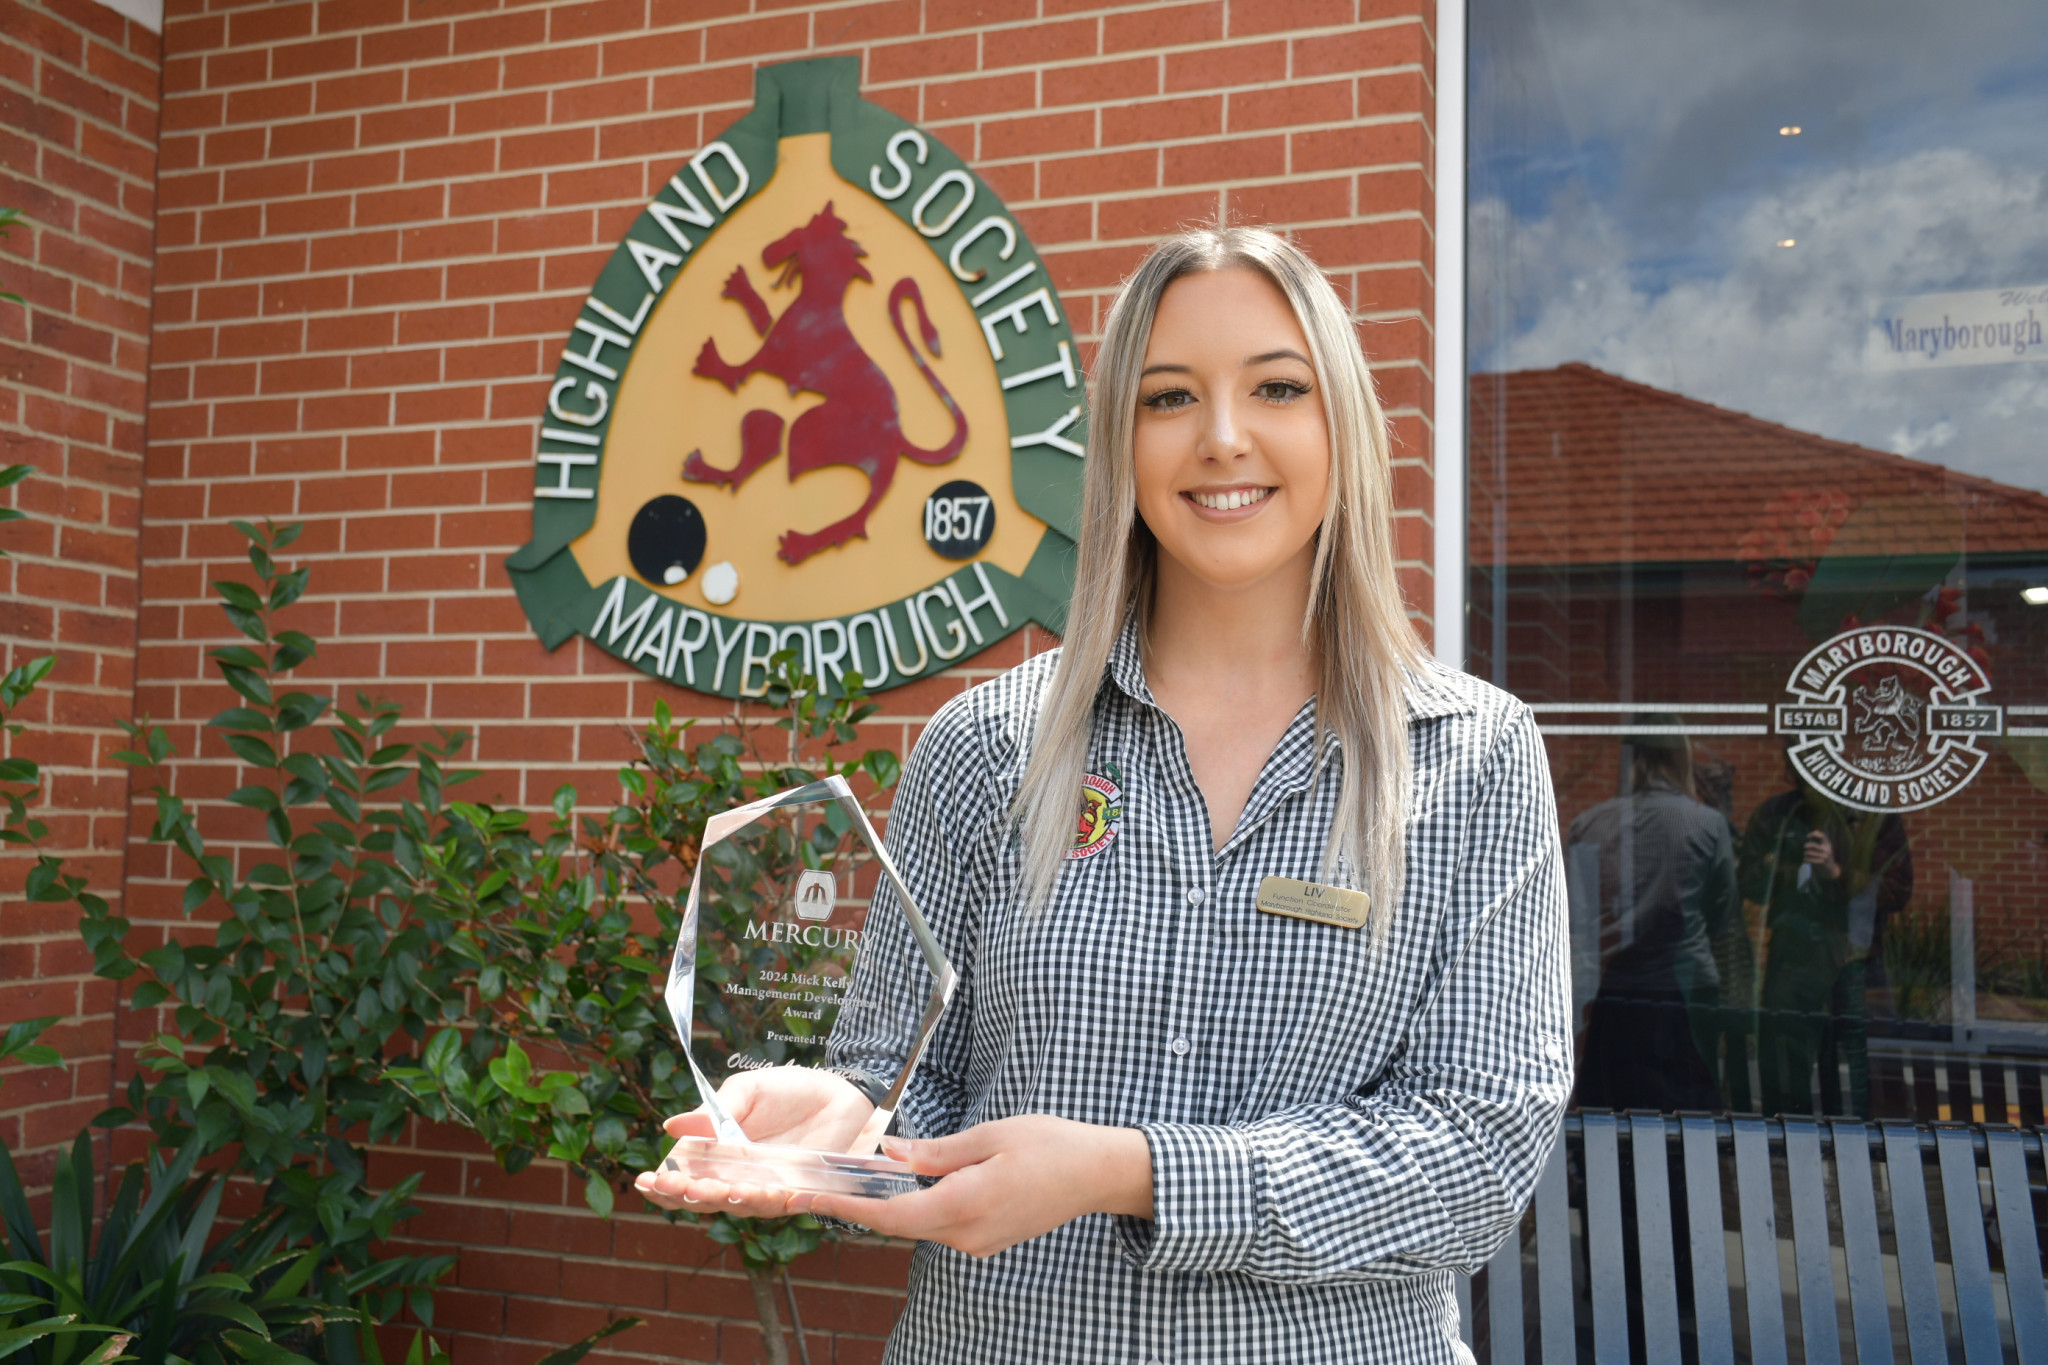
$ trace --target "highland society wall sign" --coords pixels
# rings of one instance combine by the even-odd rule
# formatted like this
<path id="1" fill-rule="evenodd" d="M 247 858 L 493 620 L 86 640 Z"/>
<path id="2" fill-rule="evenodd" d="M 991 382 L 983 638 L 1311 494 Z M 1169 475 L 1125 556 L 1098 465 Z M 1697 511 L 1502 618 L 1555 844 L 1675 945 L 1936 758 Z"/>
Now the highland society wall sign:
<path id="1" fill-rule="evenodd" d="M 578 313 L 548 393 L 536 451 L 533 539 L 507 562 L 527 618 L 549 649 L 578 633 L 643 672 L 724 697 L 761 694 L 773 654 L 791 648 L 831 687 L 856 670 L 870 690 L 894 686 L 939 670 L 1033 620 L 1059 630 L 1072 575 L 1085 421 L 1083 374 L 1050 275 L 1015 220 L 984 183 L 936 139 L 859 96 L 857 59 L 831 58 L 761 68 L 752 110 L 682 165 L 628 231 Z"/>

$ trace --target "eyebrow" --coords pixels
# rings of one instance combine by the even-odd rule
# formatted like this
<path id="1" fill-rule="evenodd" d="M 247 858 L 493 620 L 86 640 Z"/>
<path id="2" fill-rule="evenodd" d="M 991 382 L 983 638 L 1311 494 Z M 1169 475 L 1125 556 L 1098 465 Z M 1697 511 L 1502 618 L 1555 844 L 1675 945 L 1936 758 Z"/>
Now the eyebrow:
<path id="1" fill-rule="evenodd" d="M 1306 364 L 1312 364 L 1309 358 L 1290 348 L 1283 348 L 1247 357 L 1242 363 L 1248 367 L 1282 359 L 1291 359 Z M 1162 363 L 1146 367 L 1141 373 L 1140 379 L 1158 373 L 1193 373 L 1191 367 L 1182 364 Z"/>

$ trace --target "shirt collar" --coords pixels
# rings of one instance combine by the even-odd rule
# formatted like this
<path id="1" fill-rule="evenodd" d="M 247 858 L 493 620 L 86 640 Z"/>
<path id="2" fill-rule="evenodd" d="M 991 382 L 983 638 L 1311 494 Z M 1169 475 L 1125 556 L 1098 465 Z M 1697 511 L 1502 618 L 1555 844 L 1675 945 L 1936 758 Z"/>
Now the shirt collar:
<path id="1" fill-rule="evenodd" d="M 1107 670 L 1109 678 L 1116 686 L 1134 700 L 1149 707 L 1157 705 L 1144 676 L 1140 644 L 1137 614 L 1133 611 L 1127 615 L 1111 652 Z"/>
<path id="2" fill-rule="evenodd" d="M 1477 709 L 1471 700 L 1461 695 L 1449 685 L 1443 675 L 1446 670 L 1430 660 L 1415 666 L 1405 667 L 1403 671 L 1404 693 L 1411 723 L 1473 713 Z"/>

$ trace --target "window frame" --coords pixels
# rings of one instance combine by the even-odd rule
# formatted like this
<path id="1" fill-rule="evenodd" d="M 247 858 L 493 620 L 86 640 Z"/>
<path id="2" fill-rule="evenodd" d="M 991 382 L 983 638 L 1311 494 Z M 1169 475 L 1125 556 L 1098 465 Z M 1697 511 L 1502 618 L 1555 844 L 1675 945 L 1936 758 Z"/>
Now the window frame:
<path id="1" fill-rule="evenodd" d="M 1467 396 L 1468 385 L 1465 320 L 1467 171 L 1466 104 L 1467 74 L 1467 0 L 1440 0 L 1437 7 L 1434 166 L 1434 272 L 1432 456 L 1433 470 L 1433 598 L 1434 654 L 1440 662 L 1463 670 L 1467 657 Z"/>

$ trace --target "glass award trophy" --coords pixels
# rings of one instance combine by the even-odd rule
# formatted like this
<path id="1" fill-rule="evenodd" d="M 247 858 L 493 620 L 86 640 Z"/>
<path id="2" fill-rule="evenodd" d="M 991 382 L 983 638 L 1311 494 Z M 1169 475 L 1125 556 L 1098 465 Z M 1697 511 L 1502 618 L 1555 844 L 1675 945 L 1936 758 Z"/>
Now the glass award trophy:
<path id="1" fill-rule="evenodd" d="M 753 1189 L 889 1197 L 918 1187 L 908 1165 L 878 1155 L 880 1142 L 957 980 L 892 861 L 844 777 L 834 776 L 725 811 L 707 821 L 664 997 L 715 1136 L 679 1138 L 663 1161 L 664 1169 Z M 798 1126 L 799 1139 L 748 1133 L 718 1091 L 736 1075 L 804 1067 L 822 1075 L 765 1074 L 757 1084 L 785 1083 L 809 1094 L 837 1094 L 841 1102 L 827 1120 Z M 895 893 L 871 909 L 868 892 L 885 878 Z"/>

